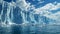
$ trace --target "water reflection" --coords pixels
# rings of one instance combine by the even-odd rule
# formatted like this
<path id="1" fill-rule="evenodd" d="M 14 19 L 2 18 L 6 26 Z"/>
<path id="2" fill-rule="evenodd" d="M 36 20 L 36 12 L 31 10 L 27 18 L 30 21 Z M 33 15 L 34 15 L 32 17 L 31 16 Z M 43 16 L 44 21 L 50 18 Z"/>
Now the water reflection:
<path id="1" fill-rule="evenodd" d="M 56 25 L 53 25 L 51 26 L 52 25 L 48 26 L 50 25 L 41 27 L 37 25 L 27 25 L 29 26 L 23 25 L 25 26 L 21 25 L 23 26 L 19 25 L 12 25 L 8 27 L 4 27 L 0 26 L 0 34 L 60 34 L 60 26 Z"/>

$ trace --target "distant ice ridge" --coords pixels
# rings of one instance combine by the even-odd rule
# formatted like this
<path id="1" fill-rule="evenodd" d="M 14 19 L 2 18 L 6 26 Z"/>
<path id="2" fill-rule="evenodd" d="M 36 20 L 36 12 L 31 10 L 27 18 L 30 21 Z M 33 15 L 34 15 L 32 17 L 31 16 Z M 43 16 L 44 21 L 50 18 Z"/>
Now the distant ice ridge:
<path id="1" fill-rule="evenodd" d="M 53 23 L 52 21 L 49 23 L 54 24 L 52 23 L 59 24 L 60 24 L 60 3 L 58 3 L 55 5 L 51 3 L 48 3 L 48 4 L 40 8 L 34 10 L 35 12 L 35 14 L 39 14 L 46 17 L 47 18 L 54 20 L 55 20 Z"/>
<path id="2" fill-rule="evenodd" d="M 8 2 L 2 0 L 0 2 L 2 4 L 2 10 L 0 11 L 2 13 L 0 14 L 0 22 L 1 22 L 1 24 L 8 24 L 11 25 L 11 24 L 17 24 L 18 25 L 17 23 L 14 22 L 14 20 L 15 18 L 14 18 L 14 14 L 13 14 L 14 10 L 17 7 L 19 8 L 17 9 L 18 11 L 17 11 L 18 13 L 17 13 L 17 18 L 19 18 L 18 16 L 20 15 L 22 17 L 22 20 L 23 21 L 22 24 L 33 23 L 35 24 L 45 25 L 45 24 L 59 24 L 60 25 L 60 10 L 59 9 L 60 9 L 60 3 L 58 3 L 55 5 L 51 3 L 49 3 L 42 7 L 39 8 L 35 8 L 34 5 L 32 5 L 30 3 L 28 3 L 25 0 L 18 0 L 16 2 L 13 2 L 13 1 L 9 3 Z M 57 11 L 55 11 L 56 13 L 51 13 L 54 12 L 53 10 L 57 10 Z M 7 8 L 5 9 L 5 8 Z M 21 14 L 21 15 L 20 15 Z"/>

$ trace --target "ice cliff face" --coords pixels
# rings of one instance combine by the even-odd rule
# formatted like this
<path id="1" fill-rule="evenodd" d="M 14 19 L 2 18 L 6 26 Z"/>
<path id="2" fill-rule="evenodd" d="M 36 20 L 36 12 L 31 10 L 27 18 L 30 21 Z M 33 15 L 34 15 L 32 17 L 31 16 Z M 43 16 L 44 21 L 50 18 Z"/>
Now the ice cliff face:
<path id="1" fill-rule="evenodd" d="M 46 22 L 46 23 L 55 23 L 55 20 L 58 23 L 60 22 L 60 18 L 59 18 L 60 16 L 59 15 L 60 14 L 60 10 L 59 9 L 60 9 L 60 3 L 57 3 L 55 2 L 56 5 L 54 5 L 53 3 L 49 3 L 44 6 L 39 8 L 35 8 L 34 5 L 31 5 L 31 3 L 28 2 L 26 2 L 26 0 L 15 0 L 15 2 L 13 0 L 11 0 L 11 2 L 9 2 L 5 0 L 5 1 L 2 0 L 0 1 L 0 6 L 1 8 L 0 8 L 1 10 L 0 10 L 0 22 L 9 23 L 10 22 L 10 23 L 21 23 L 22 24 L 22 23 L 30 23 L 31 22 L 31 23 L 34 22 L 34 23 L 42 23 L 42 22 L 45 23 Z M 40 20 L 42 20 L 40 21 Z M 41 21 L 43 21 L 41 22 Z"/>
<path id="2" fill-rule="evenodd" d="M 46 25 L 59 25 L 60 25 L 60 3 L 54 2 L 56 3 L 49 3 L 42 7 L 36 8 L 33 4 L 32 6 L 30 2 L 26 2 L 26 0 L 16 0 L 15 2 L 12 0 L 11 1 L 11 2 L 6 1 L 2 0 L 0 2 L 0 23 L 2 26 L 6 26 L 6 25 L 10 26 L 14 24 L 17 25 L 28 26 L 30 24 L 31 25 L 35 25 L 36 26 L 37 25 L 39 27 L 45 27 L 43 26 L 49 27 L 47 26 Z M 44 2 L 39 2 L 41 3 L 45 2 L 43 1 Z M 52 27 L 49 26 L 50 28 Z M 32 27 L 31 26 L 31 28 L 32 28 Z M 48 28 L 47 27 L 47 29 L 48 29 Z"/>

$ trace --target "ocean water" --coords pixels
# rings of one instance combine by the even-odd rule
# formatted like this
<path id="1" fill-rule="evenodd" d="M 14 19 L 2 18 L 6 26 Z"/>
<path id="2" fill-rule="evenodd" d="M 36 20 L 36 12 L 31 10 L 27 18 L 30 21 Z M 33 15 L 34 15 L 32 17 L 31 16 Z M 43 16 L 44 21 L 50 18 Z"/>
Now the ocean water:
<path id="1" fill-rule="evenodd" d="M 0 0 L 0 34 L 60 34 L 60 0 Z"/>

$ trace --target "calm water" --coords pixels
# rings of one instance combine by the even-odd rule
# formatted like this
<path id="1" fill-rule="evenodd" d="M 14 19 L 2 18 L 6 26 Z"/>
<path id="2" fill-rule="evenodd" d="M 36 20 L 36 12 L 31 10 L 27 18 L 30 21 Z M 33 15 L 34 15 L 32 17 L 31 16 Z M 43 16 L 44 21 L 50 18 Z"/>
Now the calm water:
<path id="1" fill-rule="evenodd" d="M 53 0 L 40 0 L 42 1 L 38 0 L 0 0 L 0 34 L 60 34 L 60 2 L 59 4 L 60 0 L 55 0 L 57 1 Z"/>
<path id="2" fill-rule="evenodd" d="M 25 26 L 25 27 L 18 25 L 11 25 L 11 27 L 0 27 L 0 34 L 60 34 L 60 24 L 58 27 L 57 25 L 51 26 L 46 26 L 42 27 L 34 26 L 29 25 L 31 26 Z"/>

